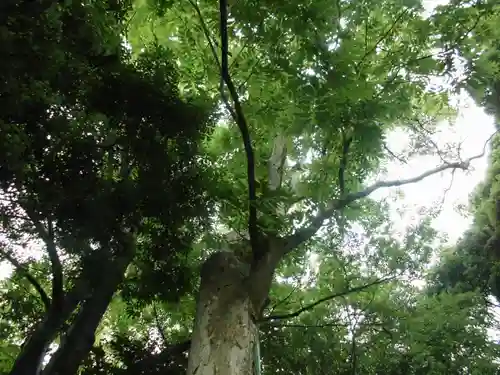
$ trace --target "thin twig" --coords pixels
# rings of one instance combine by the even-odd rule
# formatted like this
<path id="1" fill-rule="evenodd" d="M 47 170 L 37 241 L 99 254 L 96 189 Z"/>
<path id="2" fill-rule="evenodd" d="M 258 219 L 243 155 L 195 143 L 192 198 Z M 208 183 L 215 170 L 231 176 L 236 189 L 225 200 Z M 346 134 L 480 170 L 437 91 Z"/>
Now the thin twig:
<path id="1" fill-rule="evenodd" d="M 273 314 L 277 307 L 284 304 L 286 301 L 290 299 L 293 294 L 297 289 L 297 287 L 293 287 L 292 291 L 285 297 L 282 299 L 276 302 L 271 308 L 271 309 L 270 313 Z"/>
<path id="2" fill-rule="evenodd" d="M 221 69 L 221 67 L 216 48 L 215 47 L 213 40 L 210 34 L 210 32 L 206 24 L 200 9 L 196 2 L 193 0 L 188 0 L 188 1 L 195 10 L 198 16 L 203 31 L 206 39 L 209 44 L 212 54 L 219 70 Z"/>
<path id="3" fill-rule="evenodd" d="M 338 327 L 345 328 L 349 327 L 349 325 L 344 323 L 335 323 L 331 322 L 333 323 L 310 324 L 289 324 L 285 323 L 273 324 L 268 324 L 273 327 L 296 328 L 305 328 L 303 329 L 317 328 L 319 329 L 331 327 Z M 360 325 L 365 326 L 372 326 L 376 327 L 384 325 L 382 323 L 378 323 L 374 322 L 372 323 L 363 323 Z"/>
<path id="4" fill-rule="evenodd" d="M 389 155 L 403 164 L 406 164 L 407 166 L 408 162 L 402 157 L 397 155 L 389 148 L 385 142 L 383 143 L 383 147 Z"/>
<path id="5" fill-rule="evenodd" d="M 382 43 L 392 32 L 396 26 L 402 18 L 402 17 L 408 13 L 408 9 L 404 9 L 395 19 L 391 26 L 388 28 L 372 47 L 368 50 L 357 64 L 355 69 L 358 73 L 360 72 L 360 68 L 363 63 L 366 59 L 370 55 L 376 50 L 380 43 Z"/>

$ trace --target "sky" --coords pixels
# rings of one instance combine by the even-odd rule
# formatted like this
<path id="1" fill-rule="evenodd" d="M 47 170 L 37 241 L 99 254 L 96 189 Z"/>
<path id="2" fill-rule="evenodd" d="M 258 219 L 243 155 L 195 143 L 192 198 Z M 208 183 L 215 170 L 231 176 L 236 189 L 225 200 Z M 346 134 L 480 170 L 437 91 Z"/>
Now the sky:
<path id="1" fill-rule="evenodd" d="M 403 193 L 405 199 L 398 199 L 392 206 L 394 210 L 391 214 L 393 221 L 398 224 L 398 229 L 402 230 L 418 220 L 422 208 L 430 208 L 435 207 L 436 203 L 441 204 L 441 212 L 432 225 L 440 232 L 447 235 L 449 244 L 455 243 L 471 223 L 471 217 L 460 213 L 457 208 L 461 206 L 468 206 L 469 197 L 478 183 L 485 178 L 488 162 L 489 146 L 486 153 L 482 158 L 474 160 L 469 171 L 456 171 L 453 175 L 449 170 L 427 178 L 415 184 L 404 186 L 398 190 Z M 475 104 L 467 94 L 463 93 L 453 98 L 458 109 L 458 116 L 455 122 L 450 126 L 444 123 L 440 124 L 440 131 L 433 139 L 438 146 L 443 146 L 448 143 L 460 144 L 460 159 L 465 160 L 482 152 L 486 141 L 495 131 L 494 120 Z M 407 166 L 396 161 L 390 163 L 384 179 L 392 180 L 412 177 L 441 164 L 439 156 L 415 157 Z M 407 136 L 395 133 L 389 139 L 392 151 L 403 150 L 407 145 Z M 447 4 L 450 0 L 423 0 L 424 16 L 430 15 L 436 6 Z M 380 198 L 394 195 L 394 189 L 377 191 L 371 196 Z M 442 83 L 438 77 L 434 83 Z M 397 211 L 404 210 L 403 216 Z"/>
<path id="2" fill-rule="evenodd" d="M 461 205 L 468 206 L 469 197 L 478 183 L 485 179 L 488 162 L 487 157 L 490 152 L 486 152 L 484 156 L 471 162 L 471 169 L 467 171 L 457 170 L 452 176 L 451 169 L 429 177 L 417 183 L 404 186 L 398 189 L 385 189 L 375 192 L 372 197 L 380 198 L 395 195 L 396 190 L 402 192 L 404 196 L 392 204 L 393 210 L 391 215 L 397 226 L 401 229 L 416 221 L 422 215 L 418 212 L 425 208 L 432 208 L 443 201 L 441 213 L 434 221 L 433 226 L 442 233 L 446 233 L 450 244 L 455 242 L 469 226 L 472 219 L 463 215 L 457 208 Z M 487 140 L 495 131 L 493 118 L 484 113 L 482 109 L 475 105 L 471 98 L 463 94 L 458 100 L 459 111 L 457 121 L 451 126 L 445 123 L 438 125 L 439 132 L 434 138 L 435 143 L 443 149 L 446 143 L 461 143 L 461 160 L 480 154 Z M 413 177 L 442 164 L 439 155 L 412 158 L 406 165 L 396 161 L 389 164 L 384 179 L 393 180 Z M 396 133 L 391 135 L 388 142 L 393 152 L 406 147 L 407 137 Z M 401 209 L 405 212 L 402 215 L 396 211 Z M 450 158 L 451 162 L 458 160 Z"/>

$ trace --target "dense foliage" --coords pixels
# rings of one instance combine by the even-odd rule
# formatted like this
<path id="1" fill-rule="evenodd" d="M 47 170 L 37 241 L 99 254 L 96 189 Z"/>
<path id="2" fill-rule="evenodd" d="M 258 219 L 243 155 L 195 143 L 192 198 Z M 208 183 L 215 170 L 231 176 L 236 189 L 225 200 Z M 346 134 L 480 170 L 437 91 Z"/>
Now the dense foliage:
<path id="1" fill-rule="evenodd" d="M 1 86 L 1 168 L 3 241 L 2 254 L 17 266 L 12 282 L 28 271 L 32 277 L 32 285 L 42 297 L 38 303 L 29 300 L 18 290 L 8 289 L 6 298 L 2 300 L 2 342 L 14 353 L 3 353 L 15 357 L 19 344 L 31 335 L 33 340 L 22 348 L 21 353 L 35 366 L 41 350 L 62 330 L 69 345 L 60 347 L 61 359 L 78 364 L 64 349 L 85 357 L 96 327 L 111 297 L 122 281 L 125 268 L 130 269 L 122 287 L 124 298 L 177 300 L 192 281 L 186 259 L 190 243 L 208 218 L 203 175 L 204 162 L 198 157 L 197 144 L 208 127 L 208 113 L 188 98 L 182 98 L 178 92 L 172 59 L 164 48 L 152 45 L 132 62 L 120 39 L 126 8 L 114 13 L 112 3 L 100 2 L 60 4 L 54 3 L 8 2 L 2 5 L 2 57 L 3 80 Z M 42 240 L 47 250 L 41 262 L 20 264 L 18 250 L 32 245 L 35 239 Z M 11 314 L 25 316 L 29 319 L 15 331 L 4 331 L 11 323 Z M 37 341 L 38 334 L 49 326 L 51 331 L 41 341 Z M 43 284 L 51 284 L 51 297 L 45 293 Z M 76 342 L 84 336 L 80 355 Z M 36 274 L 45 275 L 38 283 Z"/>
<path id="2" fill-rule="evenodd" d="M 493 139 L 490 172 L 473 199 L 474 224 L 455 248 L 446 250 L 425 291 L 413 282 L 426 278 L 431 258 L 441 248 L 430 213 L 398 235 L 389 214 L 389 200 L 370 198 L 372 191 L 417 182 L 431 174 L 468 168 L 470 160 L 460 160 L 458 152 L 438 149 L 431 136 L 442 120 L 453 122 L 455 111 L 449 97 L 462 88 L 493 115 L 500 113 L 499 6 L 493 1 L 452 1 L 424 17 L 421 2 L 409 0 L 282 2 L 242 0 L 228 4 L 227 25 L 220 27 L 221 9 L 212 0 L 37 2 L 5 0 L 0 7 L 0 108 L 1 255 L 14 271 L 0 282 L 0 373 L 36 375 L 45 356 L 44 374 L 184 374 L 195 312 L 200 264 L 212 253 L 223 249 L 239 251 L 233 240 L 252 236 L 252 230 L 286 240 L 290 249 L 277 267 L 268 302 L 259 321 L 262 368 L 264 374 L 497 374 L 500 352 L 487 333 L 496 324 L 483 296 L 500 295 L 496 273 L 497 195 L 498 138 Z M 411 157 L 439 153 L 443 162 L 411 180 L 383 180 L 388 161 L 411 162 Z M 396 156 L 388 139 L 393 130 L 406 134 L 410 149 Z M 226 59 L 230 74 L 221 81 Z M 241 142 L 246 126 L 251 142 Z M 249 169 L 249 145 L 255 160 Z M 447 85 L 435 85 L 437 76 Z M 228 35 L 228 46 L 219 36 Z"/>

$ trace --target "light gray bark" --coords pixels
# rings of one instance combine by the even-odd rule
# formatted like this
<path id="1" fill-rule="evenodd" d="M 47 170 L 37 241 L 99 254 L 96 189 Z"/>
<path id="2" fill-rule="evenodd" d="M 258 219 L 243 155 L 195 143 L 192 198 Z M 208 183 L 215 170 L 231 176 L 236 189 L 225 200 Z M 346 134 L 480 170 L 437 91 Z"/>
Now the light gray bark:
<path id="1" fill-rule="evenodd" d="M 213 255 L 205 262 L 201 274 L 201 283 L 197 306 L 197 311 L 188 364 L 187 375 L 251 375 L 253 371 L 253 353 L 257 329 L 252 317 L 254 308 L 245 286 L 249 271 L 249 267 L 230 252 L 220 252 Z"/>
<path id="2" fill-rule="evenodd" d="M 260 245 L 265 247 L 262 251 L 263 257 L 256 262 L 252 257 L 252 250 L 239 239 L 237 244 L 233 242 L 238 236 L 229 235 L 227 239 L 233 252 L 219 252 L 211 256 L 202 267 L 200 289 L 197 304 L 197 310 L 189 355 L 187 375 L 254 375 L 254 352 L 258 333 L 255 320 L 259 318 L 268 295 L 275 269 L 284 254 L 284 242 L 276 237 L 268 236 Z M 269 161 L 268 187 L 272 191 L 278 190 L 281 185 L 287 152 L 286 147 L 286 138 L 279 134 L 274 141 L 273 151 Z"/>

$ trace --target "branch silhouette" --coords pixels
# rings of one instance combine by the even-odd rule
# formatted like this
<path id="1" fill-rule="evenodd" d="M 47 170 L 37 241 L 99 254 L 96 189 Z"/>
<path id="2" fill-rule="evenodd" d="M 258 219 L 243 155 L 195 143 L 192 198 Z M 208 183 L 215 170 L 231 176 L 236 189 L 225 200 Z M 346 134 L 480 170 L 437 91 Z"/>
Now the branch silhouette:
<path id="1" fill-rule="evenodd" d="M 347 193 L 342 197 L 333 200 L 328 204 L 326 208 L 321 211 L 313 218 L 308 226 L 298 230 L 293 234 L 289 236 L 285 239 L 285 253 L 289 253 L 303 243 L 313 237 L 327 219 L 331 218 L 337 211 L 358 200 L 367 197 L 375 191 L 382 188 L 397 187 L 418 182 L 428 177 L 447 170 L 458 170 L 456 169 L 468 170 L 471 162 L 484 156 L 486 153 L 487 146 L 491 140 L 497 133 L 497 130 L 488 138 L 483 146 L 482 152 L 463 161 L 451 162 L 444 162 L 442 165 L 411 178 L 405 179 L 382 181 L 377 182 L 363 190 L 353 193 Z"/>
<path id="2" fill-rule="evenodd" d="M 44 289 L 36 279 L 35 277 L 30 274 L 22 264 L 4 249 L 0 247 L 0 258 L 3 258 L 13 265 L 30 283 L 35 289 L 39 294 L 46 311 L 49 311 L 51 307 L 51 299 L 47 294 Z"/>
<path id="3" fill-rule="evenodd" d="M 361 291 L 370 287 L 384 283 L 394 279 L 397 276 L 392 276 L 373 281 L 373 282 L 360 286 L 326 296 L 312 303 L 307 305 L 296 311 L 291 313 L 280 315 L 272 315 L 264 317 L 260 322 L 265 322 L 277 320 L 290 319 L 296 317 L 305 312 L 310 310 L 319 305 L 330 300 L 350 294 Z"/>

